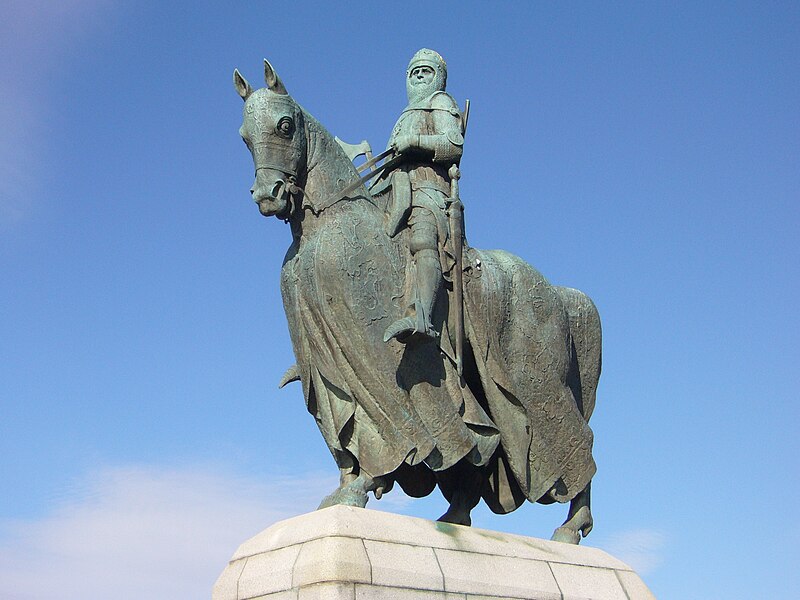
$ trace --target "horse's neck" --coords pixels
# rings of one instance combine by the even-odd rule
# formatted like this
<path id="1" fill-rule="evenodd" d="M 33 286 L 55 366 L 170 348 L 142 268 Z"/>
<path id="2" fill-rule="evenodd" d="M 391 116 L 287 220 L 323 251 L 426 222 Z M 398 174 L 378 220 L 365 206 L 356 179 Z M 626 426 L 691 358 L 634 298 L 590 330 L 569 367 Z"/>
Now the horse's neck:
<path id="1" fill-rule="evenodd" d="M 337 192 L 342 190 L 358 176 L 353 164 L 333 137 L 315 118 L 306 113 L 307 124 L 306 128 L 308 139 L 307 177 L 306 188 L 315 203 L 323 202 Z"/>
<path id="2" fill-rule="evenodd" d="M 307 174 L 304 188 L 305 192 L 303 203 L 305 210 L 298 211 L 297 218 L 293 224 L 293 230 L 296 236 L 301 234 L 307 236 L 319 226 L 319 221 L 324 212 L 325 208 L 337 194 L 358 178 L 357 170 L 333 137 L 315 118 L 304 111 L 307 140 Z M 348 196 L 367 195 L 366 189 L 362 186 Z"/>

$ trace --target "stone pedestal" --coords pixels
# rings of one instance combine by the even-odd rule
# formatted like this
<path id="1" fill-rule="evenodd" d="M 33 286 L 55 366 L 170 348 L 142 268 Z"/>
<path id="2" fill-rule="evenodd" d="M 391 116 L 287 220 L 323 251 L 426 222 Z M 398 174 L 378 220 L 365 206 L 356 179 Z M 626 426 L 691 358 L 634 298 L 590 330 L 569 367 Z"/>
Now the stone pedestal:
<path id="1" fill-rule="evenodd" d="M 439 523 L 422 519 L 357 508 L 337 506 L 277 523 L 241 545 L 215 584 L 212 600 L 497 600 L 506 598 L 554 600 L 603 599 L 634 600 L 655 598 L 640 579 L 627 565 L 598 549 L 491 531 Z"/>

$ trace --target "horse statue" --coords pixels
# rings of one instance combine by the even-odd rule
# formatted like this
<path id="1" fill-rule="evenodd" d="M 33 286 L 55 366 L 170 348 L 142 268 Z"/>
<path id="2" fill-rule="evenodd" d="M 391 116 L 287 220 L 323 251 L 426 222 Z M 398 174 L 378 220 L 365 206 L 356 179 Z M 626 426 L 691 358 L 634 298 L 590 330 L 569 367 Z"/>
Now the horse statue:
<path id="1" fill-rule="evenodd" d="M 589 488 L 596 469 L 592 454 L 593 434 L 587 423 L 593 411 L 601 363 L 600 317 L 591 300 L 580 291 L 552 285 L 524 260 L 501 250 L 483 251 L 463 245 L 461 264 L 463 288 L 463 365 L 456 366 L 453 281 L 446 281 L 447 293 L 439 294 L 433 316 L 439 338 L 403 342 L 383 339 L 387 325 L 398 319 L 409 304 L 411 262 L 404 231 L 392 238 L 385 231 L 386 201 L 369 193 L 351 159 L 335 138 L 291 97 L 270 63 L 264 60 L 266 87 L 254 90 L 238 70 L 233 71 L 235 88 L 245 104 L 240 134 L 254 158 L 255 181 L 250 192 L 262 215 L 279 217 L 290 225 L 292 240 L 281 270 L 281 290 L 296 361 L 279 384 L 300 380 L 308 411 L 313 415 L 340 472 L 340 485 L 321 502 L 320 508 L 338 504 L 365 507 L 369 491 L 378 499 L 396 483 L 411 497 L 427 496 L 438 486 L 450 506 L 440 521 L 471 525 L 470 512 L 482 498 L 494 513 L 507 514 L 527 501 L 546 504 L 571 502 L 566 521 L 553 533 L 553 539 L 576 544 L 593 528 Z"/>

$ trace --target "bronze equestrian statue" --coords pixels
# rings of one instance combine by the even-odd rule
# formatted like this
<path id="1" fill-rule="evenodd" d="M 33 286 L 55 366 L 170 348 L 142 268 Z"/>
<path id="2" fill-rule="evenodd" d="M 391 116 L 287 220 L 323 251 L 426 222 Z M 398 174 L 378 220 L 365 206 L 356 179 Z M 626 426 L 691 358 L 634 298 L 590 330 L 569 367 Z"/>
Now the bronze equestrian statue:
<path id="1" fill-rule="evenodd" d="M 240 133 L 255 160 L 255 181 L 250 192 L 261 213 L 287 221 L 293 237 L 281 271 L 281 289 L 296 361 L 280 383 L 300 380 L 307 408 L 314 417 L 340 471 L 340 486 L 322 501 L 321 507 L 342 504 L 365 507 L 370 491 L 378 498 L 397 484 L 410 496 L 423 497 L 438 486 L 450 505 L 441 521 L 470 525 L 470 511 L 482 498 L 494 513 L 509 513 L 525 502 L 571 502 L 568 517 L 552 538 L 574 544 L 591 531 L 590 484 L 596 468 L 592 455 L 593 435 L 588 423 L 594 407 L 601 362 L 600 318 L 591 300 L 578 290 L 551 285 L 536 269 L 509 252 L 469 248 L 459 227 L 458 172 L 466 119 L 445 89 L 446 65 L 437 53 L 424 49 L 414 56 L 406 74 L 409 102 L 392 134 L 388 149 L 359 172 L 345 149 L 321 124 L 295 102 L 269 62 L 264 61 L 266 87 L 255 91 L 236 69 L 234 85 L 245 104 Z M 363 183 L 380 175 L 370 192 Z"/>

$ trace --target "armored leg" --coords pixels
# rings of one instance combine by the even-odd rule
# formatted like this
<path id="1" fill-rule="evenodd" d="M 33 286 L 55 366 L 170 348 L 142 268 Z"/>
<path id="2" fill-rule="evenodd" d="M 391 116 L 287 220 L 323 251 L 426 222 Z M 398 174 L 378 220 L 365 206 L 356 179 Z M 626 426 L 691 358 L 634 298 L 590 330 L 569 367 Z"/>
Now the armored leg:
<path id="1" fill-rule="evenodd" d="M 411 232 L 409 247 L 414 265 L 414 315 L 401 318 L 388 327 L 384 336 L 385 342 L 394 337 L 401 341 L 407 341 L 412 334 L 419 334 L 433 338 L 439 337 L 432 323 L 432 316 L 442 279 L 442 272 L 438 249 L 437 227 L 435 217 L 427 210 L 415 207 L 409 220 Z"/>
<path id="2" fill-rule="evenodd" d="M 441 266 L 438 254 L 435 250 L 426 249 L 418 252 L 414 257 L 416 286 L 415 297 L 416 331 L 434 338 L 438 335 L 433 326 L 431 319 L 442 278 Z"/>

